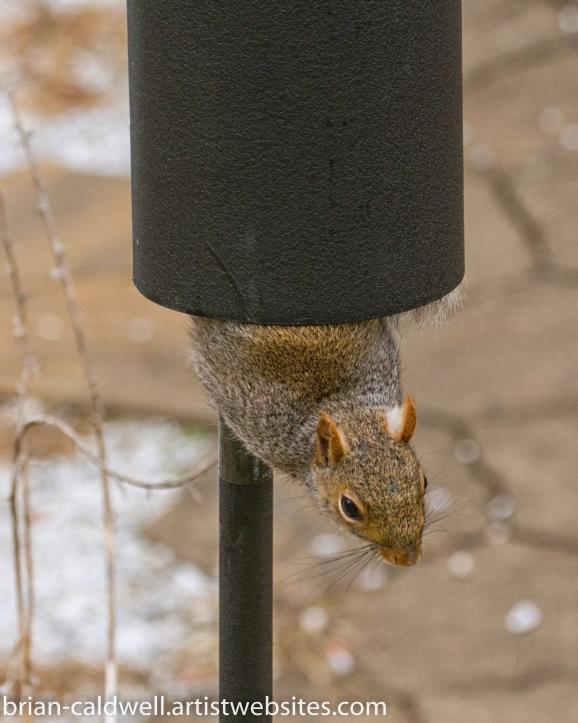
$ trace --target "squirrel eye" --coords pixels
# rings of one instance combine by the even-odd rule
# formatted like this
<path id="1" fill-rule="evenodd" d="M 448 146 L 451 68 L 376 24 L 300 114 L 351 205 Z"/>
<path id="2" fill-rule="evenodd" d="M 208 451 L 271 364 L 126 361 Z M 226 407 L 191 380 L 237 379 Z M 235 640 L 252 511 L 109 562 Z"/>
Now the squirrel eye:
<path id="1" fill-rule="evenodd" d="M 346 517 L 352 520 L 359 520 L 361 517 L 361 512 L 356 503 L 349 497 L 345 495 L 342 495 L 340 501 L 341 509 Z"/>
<path id="2" fill-rule="evenodd" d="M 424 491 L 427 490 L 428 484 L 428 480 L 426 476 L 424 474 L 424 481 L 423 485 Z"/>

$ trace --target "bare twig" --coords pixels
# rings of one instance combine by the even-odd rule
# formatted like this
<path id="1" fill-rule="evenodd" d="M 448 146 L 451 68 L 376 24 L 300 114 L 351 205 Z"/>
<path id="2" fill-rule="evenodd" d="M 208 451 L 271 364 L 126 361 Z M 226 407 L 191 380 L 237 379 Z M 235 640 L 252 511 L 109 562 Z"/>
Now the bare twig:
<path id="1" fill-rule="evenodd" d="M 105 567 L 107 598 L 107 619 L 105 673 L 105 696 L 110 699 L 117 693 L 117 668 L 115 646 L 116 616 L 115 601 L 114 540 L 114 518 L 110 495 L 110 487 L 106 469 L 106 451 L 103 430 L 104 411 L 98 384 L 90 359 L 73 281 L 69 271 L 64 246 L 57 232 L 55 221 L 46 185 L 40 173 L 30 140 L 30 135 L 25 128 L 17 106 L 12 94 L 8 92 L 8 99 L 14 123 L 26 160 L 36 194 L 38 210 L 55 265 L 55 275 L 59 281 L 64 295 L 78 355 L 89 393 L 92 420 L 97 446 L 97 453 L 101 463 L 100 467 L 103 502 L 103 517 L 105 552 Z"/>
<path id="2" fill-rule="evenodd" d="M 34 578 L 30 518 L 28 456 L 24 447 L 22 463 L 20 467 L 23 483 L 23 491 L 24 555 L 26 566 L 26 592 L 24 586 L 20 542 L 20 529 L 19 508 L 16 477 L 12 479 L 10 496 L 13 536 L 13 547 L 16 589 L 17 611 L 19 626 L 19 640 L 16 648 L 19 660 L 17 681 L 15 681 L 14 692 L 18 698 L 22 695 L 24 687 L 31 678 L 32 625 L 34 604 L 33 582 Z M 17 389 L 18 400 L 17 407 L 16 434 L 20 434 L 25 418 L 25 408 L 29 393 L 30 382 L 37 369 L 36 361 L 31 351 L 25 293 L 22 284 L 14 246 L 9 232 L 3 193 L 0 189 L 0 235 L 7 261 L 7 270 L 14 293 L 16 314 L 12 332 L 20 345 L 22 352 L 22 373 Z"/>
<path id="3" fill-rule="evenodd" d="M 147 490 L 166 490 L 182 488 L 193 484 L 202 474 L 210 469 L 216 464 L 217 458 L 215 454 L 209 456 L 195 467 L 192 472 L 181 478 L 171 479 L 155 482 L 151 482 L 140 480 L 107 467 L 103 468 L 103 464 L 98 454 L 89 449 L 81 438 L 70 425 L 50 415 L 44 415 L 26 421 L 16 439 L 15 451 L 17 461 L 20 457 L 25 437 L 30 430 L 35 427 L 51 428 L 58 431 L 66 438 L 73 443 L 74 447 L 90 462 L 106 473 L 109 478 L 130 486 Z"/>

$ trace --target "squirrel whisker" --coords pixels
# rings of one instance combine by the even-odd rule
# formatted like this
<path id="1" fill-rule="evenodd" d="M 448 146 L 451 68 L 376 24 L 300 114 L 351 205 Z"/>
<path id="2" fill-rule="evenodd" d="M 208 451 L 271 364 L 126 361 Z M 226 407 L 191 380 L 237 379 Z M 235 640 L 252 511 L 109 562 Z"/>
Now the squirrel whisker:
<path id="1" fill-rule="evenodd" d="M 325 594 L 329 591 L 350 574 L 355 574 L 350 584 L 352 584 L 363 569 L 370 561 L 373 553 L 372 546 L 368 546 L 368 548 L 357 556 L 347 562 L 342 569 L 338 570 L 338 574 L 324 590 Z"/>
<path id="2" fill-rule="evenodd" d="M 369 561 L 375 552 L 373 544 L 368 544 L 344 552 L 333 555 L 329 559 L 320 560 L 295 574 L 288 577 L 284 582 L 306 581 L 310 581 L 328 577 L 336 574 L 337 576 L 324 591 L 325 593 L 329 590 L 349 573 L 355 570 L 356 566 Z M 323 588 L 323 584 L 313 591 L 317 592 Z"/>
<path id="3" fill-rule="evenodd" d="M 423 534 L 424 536 L 433 532 L 441 531 L 450 534 L 449 530 L 439 527 L 439 523 L 451 517 L 455 518 L 457 514 L 467 508 L 471 505 L 471 501 L 466 498 L 458 499 L 446 496 L 441 498 L 435 506 L 428 505 L 428 501 L 426 497 L 426 516 Z"/>
<path id="4" fill-rule="evenodd" d="M 323 555 L 321 560 L 319 555 L 313 555 L 297 558 L 293 558 L 293 562 L 302 561 L 312 562 L 316 566 L 329 564 L 340 561 L 345 558 L 365 550 L 371 545 L 365 544 L 363 545 L 359 545 L 348 549 L 335 552 L 328 555 Z"/>

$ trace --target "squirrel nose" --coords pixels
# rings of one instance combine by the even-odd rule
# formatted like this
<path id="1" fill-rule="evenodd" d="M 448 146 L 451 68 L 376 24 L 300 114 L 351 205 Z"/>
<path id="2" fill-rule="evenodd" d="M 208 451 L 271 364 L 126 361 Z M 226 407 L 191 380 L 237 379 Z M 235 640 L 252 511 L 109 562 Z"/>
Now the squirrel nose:
<path id="1" fill-rule="evenodd" d="M 388 562 L 393 563 L 391 564 L 407 567 L 412 566 L 421 559 L 422 555 L 421 543 L 411 550 L 396 550 L 382 549 L 381 553 L 383 558 Z"/>

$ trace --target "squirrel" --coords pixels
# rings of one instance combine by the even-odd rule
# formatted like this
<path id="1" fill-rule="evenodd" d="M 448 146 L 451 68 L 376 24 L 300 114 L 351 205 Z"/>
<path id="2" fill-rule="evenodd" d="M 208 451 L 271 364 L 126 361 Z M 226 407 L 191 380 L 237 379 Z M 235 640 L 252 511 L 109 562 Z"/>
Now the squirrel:
<path id="1" fill-rule="evenodd" d="M 398 316 L 334 325 L 274 326 L 192 317 L 192 363 L 216 410 L 249 451 L 274 468 L 301 482 L 318 507 L 338 524 L 362 539 L 391 565 L 412 566 L 421 558 L 426 509 L 425 496 L 428 480 L 410 443 L 416 424 L 416 410 L 412 395 L 402 396 L 396 330 Z M 459 290 L 411 314 L 419 320 L 430 318 L 440 322 L 458 303 Z"/>

